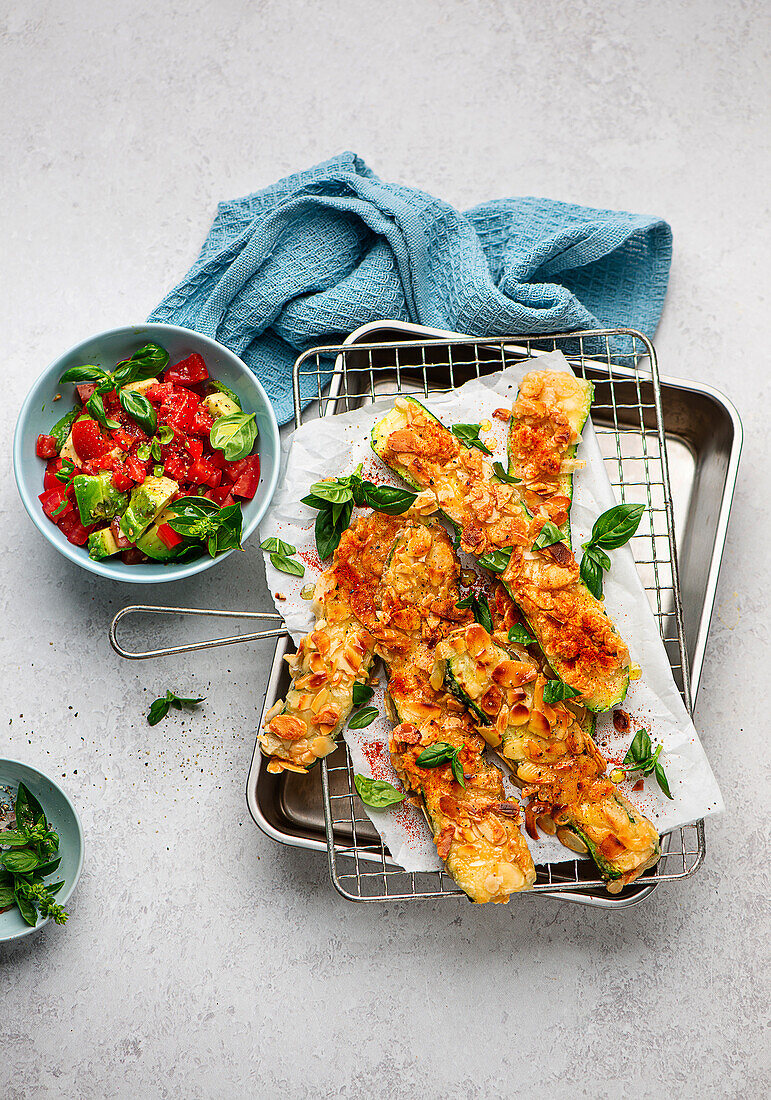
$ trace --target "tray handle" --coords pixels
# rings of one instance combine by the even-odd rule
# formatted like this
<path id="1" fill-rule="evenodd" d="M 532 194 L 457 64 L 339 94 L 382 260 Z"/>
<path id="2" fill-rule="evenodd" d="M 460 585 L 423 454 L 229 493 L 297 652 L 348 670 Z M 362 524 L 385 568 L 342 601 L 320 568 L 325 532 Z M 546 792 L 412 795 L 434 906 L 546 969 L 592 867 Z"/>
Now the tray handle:
<path id="1" fill-rule="evenodd" d="M 119 656 L 129 660 L 141 660 L 163 656 L 190 652 L 232 644 L 281 637 L 288 633 L 285 627 L 260 631 L 255 633 L 212 639 L 161 649 L 142 651 L 130 651 L 121 646 L 117 637 L 118 624 L 126 617 L 133 614 L 169 614 L 248 619 L 258 619 L 275 621 L 283 623 L 283 617 L 277 613 L 263 612 L 229 611 L 213 609 L 189 608 L 151 605 L 129 605 L 120 610 L 114 617 L 110 625 L 109 638 L 111 646 Z"/>

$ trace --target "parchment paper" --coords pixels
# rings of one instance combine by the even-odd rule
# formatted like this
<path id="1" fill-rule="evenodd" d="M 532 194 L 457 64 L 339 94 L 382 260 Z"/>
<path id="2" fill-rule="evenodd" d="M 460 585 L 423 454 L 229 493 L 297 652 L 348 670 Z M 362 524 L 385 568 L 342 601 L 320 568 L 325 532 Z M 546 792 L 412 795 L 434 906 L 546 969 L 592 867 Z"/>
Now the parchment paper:
<path id="1" fill-rule="evenodd" d="M 642 671 L 642 678 L 631 683 L 623 708 L 633 720 L 628 734 L 616 734 L 610 714 L 599 717 L 596 740 L 610 764 L 620 763 L 637 728 L 646 727 L 654 743 L 663 742 L 662 758 L 674 800 L 667 799 L 651 776 L 645 780 L 642 792 L 632 791 L 632 781 L 621 782 L 620 789 L 662 832 L 723 811 L 723 800 L 697 734 L 679 695 L 649 601 L 635 566 L 629 546 L 611 552 L 612 566 L 604 581 L 606 607 Z M 299 595 L 303 586 L 314 583 L 324 568 L 317 556 L 313 531 L 316 512 L 300 503 L 312 483 L 322 478 L 349 474 L 363 461 L 363 476 L 378 483 L 401 484 L 369 448 L 370 427 L 394 404 L 392 397 L 351 413 L 314 420 L 302 426 L 285 442 L 279 488 L 261 527 L 261 540 L 274 535 L 296 546 L 306 569 L 302 579 L 276 571 L 266 557 L 266 574 L 277 607 L 296 643 L 315 623 L 310 604 Z M 452 393 L 417 397 L 445 423 L 492 421 L 492 431 L 481 433 L 495 453 L 491 459 L 506 463 L 506 425 L 492 417 L 493 409 L 512 405 L 522 376 L 533 368 L 571 371 L 562 353 L 556 351 L 469 383 Z M 572 541 L 580 561 L 581 547 L 598 515 L 616 503 L 593 426 L 588 420 L 577 455 L 587 466 L 574 474 L 574 497 L 571 513 Z M 396 861 L 407 870 L 432 870 L 442 867 L 422 814 L 405 803 L 396 808 L 367 812 Z M 391 723 L 381 717 L 363 730 L 346 730 L 345 734 L 356 772 L 400 785 L 391 765 L 387 747 Z M 557 863 L 574 858 L 557 840 L 545 837 L 537 843 L 526 837 L 536 863 Z M 645 512 L 639 530 L 647 531 L 652 514 Z M 372 703 L 383 709 L 383 684 Z M 464 566 L 475 564 L 462 555 Z M 664 532 L 658 522 L 653 531 Z"/>

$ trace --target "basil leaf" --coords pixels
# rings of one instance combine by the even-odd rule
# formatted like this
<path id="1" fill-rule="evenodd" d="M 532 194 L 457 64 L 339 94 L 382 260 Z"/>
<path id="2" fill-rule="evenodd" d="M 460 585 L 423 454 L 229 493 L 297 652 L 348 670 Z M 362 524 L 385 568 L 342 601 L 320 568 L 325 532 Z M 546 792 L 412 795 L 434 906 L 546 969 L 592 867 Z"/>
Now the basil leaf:
<path id="1" fill-rule="evenodd" d="M 317 514 L 315 526 L 315 539 L 319 557 L 323 560 L 331 555 L 338 547 L 342 533 L 349 525 L 353 507 L 353 502 L 349 501 L 345 505 L 337 522 L 334 521 L 331 508 L 327 506 Z"/>
<path id="2" fill-rule="evenodd" d="M 260 546 L 264 551 L 281 554 L 285 556 L 290 556 L 296 554 L 296 548 L 290 544 L 286 543 L 275 537 L 270 537 L 261 543 Z"/>
<path id="3" fill-rule="evenodd" d="M 243 516 L 240 502 L 222 509 L 217 517 L 219 525 L 216 535 L 216 552 L 221 553 L 227 550 L 241 548 Z"/>
<path id="4" fill-rule="evenodd" d="M 662 791 L 670 800 L 674 800 L 670 790 L 667 778 L 662 765 L 658 762 L 657 762 L 654 769 L 656 781 Z"/>
<path id="5" fill-rule="evenodd" d="M 535 638 L 529 632 L 525 626 L 521 624 L 516 624 L 510 628 L 508 635 L 509 642 L 527 646 L 535 642 Z"/>
<path id="6" fill-rule="evenodd" d="M 46 820 L 44 811 L 40 803 L 24 784 L 20 782 L 18 786 L 14 810 L 17 826 L 30 827 L 34 825 L 46 825 Z"/>
<path id="7" fill-rule="evenodd" d="M 493 465 L 493 469 L 498 479 L 502 482 L 508 484 L 521 484 L 521 479 L 509 474 L 500 462 L 495 462 Z"/>
<path id="8" fill-rule="evenodd" d="M 301 503 L 305 504 L 309 507 L 319 510 L 324 509 L 329 507 L 329 502 L 314 494 L 309 494 L 301 498 Z"/>
<path id="9" fill-rule="evenodd" d="M 311 495 L 329 504 L 346 503 L 353 500 L 353 491 L 349 478 L 318 482 L 311 485 Z"/>
<path id="10" fill-rule="evenodd" d="M 598 546 L 590 545 L 587 551 L 590 555 L 598 564 L 603 570 L 610 570 L 612 562 L 609 556 Z"/>
<path id="11" fill-rule="evenodd" d="M 17 903 L 16 900 L 14 888 L 11 886 L 0 886 L 0 910 L 3 910 Z"/>
<path id="12" fill-rule="evenodd" d="M 112 376 L 113 383 L 116 387 L 134 382 L 147 380 L 160 374 L 165 368 L 169 360 L 169 356 L 165 349 L 158 345 L 148 344 L 138 350 L 126 361 L 118 365 Z"/>
<path id="13" fill-rule="evenodd" d="M 167 691 L 166 698 L 170 704 L 177 709 L 181 709 L 185 706 L 194 706 L 204 701 L 206 697 L 181 697 L 170 691 Z"/>
<path id="14" fill-rule="evenodd" d="M 488 601 L 484 594 L 478 597 L 473 594 L 470 594 L 455 605 L 461 609 L 467 608 L 471 610 L 475 620 L 486 629 L 488 633 L 492 633 L 493 629 L 492 617 Z"/>
<path id="15" fill-rule="evenodd" d="M 103 397 L 98 391 L 95 391 L 88 400 L 85 407 L 93 418 L 99 423 L 101 427 L 107 430 L 115 429 L 120 427 L 119 423 L 107 417 L 104 406 Z"/>
<path id="16" fill-rule="evenodd" d="M 371 808 L 380 809 L 404 801 L 405 795 L 388 782 L 383 780 L 370 779 L 360 774 L 354 774 L 354 785 L 362 801 Z"/>
<path id="17" fill-rule="evenodd" d="M 447 743 L 438 742 L 427 747 L 417 756 L 415 761 L 418 766 L 425 768 L 430 768 L 438 766 L 451 760 L 457 751 L 455 747 Z"/>
<path id="18" fill-rule="evenodd" d="M 559 528 L 555 526 L 552 522 L 547 520 L 543 526 L 533 545 L 533 549 L 543 549 L 547 547 L 563 541 L 563 535 Z"/>
<path id="19" fill-rule="evenodd" d="M 174 438 L 174 431 L 168 424 L 161 424 L 157 430 L 157 435 L 161 444 L 165 445 L 171 442 Z"/>
<path id="20" fill-rule="evenodd" d="M 160 442 L 157 438 L 153 438 L 150 445 L 150 457 L 156 462 L 160 462 L 162 457 L 161 446 Z"/>
<path id="21" fill-rule="evenodd" d="M 101 382 L 109 377 L 106 371 L 95 365 L 84 365 L 68 369 L 60 378 L 58 382 L 63 383 L 71 382 L 76 384 L 92 382 Z"/>
<path id="22" fill-rule="evenodd" d="M 170 706 L 170 701 L 165 698 L 159 698 L 152 702 L 147 718 L 148 723 L 152 726 L 159 723 L 168 713 Z"/>
<path id="23" fill-rule="evenodd" d="M 50 434 L 56 439 L 57 451 L 61 451 L 71 431 L 73 424 L 81 414 L 80 408 L 75 408 L 61 417 L 52 428 Z"/>
<path id="24" fill-rule="evenodd" d="M 562 701 L 579 696 L 581 692 L 566 683 L 560 679 L 551 679 L 546 681 L 543 693 L 543 698 L 544 702 L 550 705 L 556 702 Z"/>
<path id="25" fill-rule="evenodd" d="M 219 418 L 215 420 L 210 431 L 210 443 L 213 448 L 223 451 L 224 456 L 227 461 L 235 461 L 245 458 L 251 453 L 258 434 L 255 414 L 236 413 L 229 416 Z"/>
<path id="26" fill-rule="evenodd" d="M 25 922 L 32 927 L 36 926 L 38 918 L 38 914 L 34 905 L 22 894 L 18 884 L 15 891 L 15 897 L 16 903 Z"/>
<path id="27" fill-rule="evenodd" d="M 151 445 L 146 442 L 141 442 L 137 448 L 137 458 L 142 462 L 147 462 L 151 457 Z"/>
<path id="28" fill-rule="evenodd" d="M 353 685 L 352 698 L 354 706 L 359 706 L 368 702 L 373 696 L 374 692 L 372 687 L 366 683 L 356 682 Z M 3 836 L 0 833 L 0 838 Z"/>
<path id="29" fill-rule="evenodd" d="M 118 393 L 120 403 L 125 412 L 150 435 L 154 434 L 157 424 L 157 417 L 155 409 L 148 399 L 136 391 L 121 389 Z M 160 460 L 160 443 L 154 439 L 151 445 L 151 454 L 156 460 Z"/>
<path id="30" fill-rule="evenodd" d="M 28 830 L 9 829 L 4 831 L 0 832 L 0 847 L 26 847 L 30 841 Z"/>
<path id="31" fill-rule="evenodd" d="M 348 729 L 358 729 L 366 727 L 372 723 L 378 716 L 378 708 L 371 706 L 363 708 L 355 713 L 348 723 Z"/>
<path id="32" fill-rule="evenodd" d="M 597 600 L 601 599 L 603 594 L 603 575 L 601 567 L 587 549 L 582 557 L 580 568 L 580 577 L 586 587 Z"/>
<path id="33" fill-rule="evenodd" d="M 62 461 L 60 469 L 54 474 L 55 478 L 64 484 L 68 483 L 73 475 L 76 468 L 74 464 L 68 459 Z"/>
<path id="34" fill-rule="evenodd" d="M 629 747 L 622 763 L 626 764 L 634 762 L 638 763 L 647 760 L 651 755 L 652 747 L 650 737 L 645 729 L 638 729 Z"/>
<path id="35" fill-rule="evenodd" d="M 512 547 L 504 547 L 491 552 L 479 558 L 479 564 L 493 572 L 500 574 L 504 573 L 509 562 L 512 552 Z"/>
<path id="36" fill-rule="evenodd" d="M 469 448 L 475 447 L 488 456 L 493 453 L 482 441 L 479 437 L 481 425 L 477 423 L 475 424 L 457 424 L 450 426 L 450 432 L 466 446 Z"/>
<path id="37" fill-rule="evenodd" d="M 67 507 L 69 502 L 67 497 L 65 495 L 61 501 L 59 505 L 54 510 L 51 514 L 51 518 L 55 518 L 64 512 Z"/>
<path id="38" fill-rule="evenodd" d="M 450 762 L 451 770 L 456 781 L 465 789 L 466 786 L 464 774 L 457 749 Z"/>
<path id="39" fill-rule="evenodd" d="M 59 856 L 37 867 L 32 875 L 34 879 L 42 878 L 51 874 L 58 869 L 62 857 Z"/>
<path id="40" fill-rule="evenodd" d="M 153 474 L 156 478 L 164 476 L 165 472 L 165 467 L 161 464 L 156 464 L 153 469 Z"/>
<path id="41" fill-rule="evenodd" d="M 243 408 L 241 400 L 236 393 L 223 383 L 213 379 L 210 379 L 210 384 L 215 391 L 223 393 L 227 396 L 237 405 L 239 409 Z"/>
<path id="42" fill-rule="evenodd" d="M 33 851 L 26 849 L 18 849 L 0 853 L 0 861 L 7 870 L 17 874 L 23 874 L 32 871 L 40 865 L 41 861 L 37 855 Z"/>
<path id="43" fill-rule="evenodd" d="M 270 553 L 270 560 L 275 568 L 286 574 L 303 577 L 305 569 L 302 563 L 296 560 L 277 553 Z"/>
<path id="44" fill-rule="evenodd" d="M 622 504 L 614 507 L 603 513 L 596 521 L 592 529 L 590 544 L 600 546 L 606 549 L 616 549 L 626 544 L 634 535 L 638 527 L 645 508 L 640 504 Z"/>
<path id="45" fill-rule="evenodd" d="M 376 510 L 392 516 L 401 514 L 410 508 L 416 500 L 416 494 L 400 488 L 383 485 L 376 485 L 370 482 L 364 481 L 360 483 L 362 500 L 361 502 Z"/>

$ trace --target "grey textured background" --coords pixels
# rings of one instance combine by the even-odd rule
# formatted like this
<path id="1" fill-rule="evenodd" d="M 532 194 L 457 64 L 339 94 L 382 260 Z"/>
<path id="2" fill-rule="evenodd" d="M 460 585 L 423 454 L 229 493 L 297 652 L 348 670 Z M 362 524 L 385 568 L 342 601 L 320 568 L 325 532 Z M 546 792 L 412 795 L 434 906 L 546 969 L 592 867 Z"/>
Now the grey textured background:
<path id="1" fill-rule="evenodd" d="M 499 1097 L 757 1097 L 768 1094 L 767 742 L 768 608 L 763 570 L 768 544 L 767 176 L 769 8 L 761 0 L 630 4 L 432 0 L 401 2 L 149 2 L 7 3 L 0 2 L 0 164 L 4 189 L 0 302 L 5 472 L 15 415 L 30 380 L 59 352 L 93 331 L 143 318 L 193 260 L 217 201 L 239 195 L 345 148 L 355 149 L 382 175 L 433 191 L 460 207 L 503 194 L 535 194 L 665 216 L 676 235 L 671 288 L 657 342 L 663 372 L 715 383 L 738 403 L 748 435 L 696 718 L 729 807 L 708 830 L 707 866 L 690 882 L 659 890 L 650 902 L 626 913 L 607 914 L 534 899 L 479 910 L 462 903 L 358 909 L 337 899 L 320 856 L 279 847 L 261 835 L 246 814 L 244 784 L 270 651 L 250 646 L 138 667 L 121 664 L 108 648 L 105 629 L 114 610 L 138 594 L 82 573 L 40 542 L 7 475 L 1 480 L 3 675 L 0 753 L 21 757 L 58 776 L 82 811 L 88 859 L 66 929 L 52 928 L 0 953 L 0 1089 L 9 1097 Z M 160 601 L 267 607 L 259 550 L 252 544 L 245 556 L 188 583 L 154 591 Z M 149 728 L 142 717 L 150 699 L 168 685 L 209 696 L 201 714 Z"/>

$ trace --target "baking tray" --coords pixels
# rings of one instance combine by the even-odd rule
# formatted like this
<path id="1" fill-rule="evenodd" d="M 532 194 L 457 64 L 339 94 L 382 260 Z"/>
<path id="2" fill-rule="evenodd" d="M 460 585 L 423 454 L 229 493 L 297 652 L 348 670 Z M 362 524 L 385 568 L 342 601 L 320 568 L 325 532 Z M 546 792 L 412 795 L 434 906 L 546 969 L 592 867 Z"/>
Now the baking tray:
<path id="1" fill-rule="evenodd" d="M 676 568 L 658 548 L 667 533 L 662 527 L 650 528 L 647 553 L 633 544 L 639 569 L 661 627 L 676 681 L 689 707 L 698 690 L 741 447 L 742 426 L 734 406 L 716 390 L 703 384 L 666 377 L 660 378 L 660 436 L 656 426 L 659 414 L 642 353 L 652 347 L 638 334 L 605 332 L 557 337 L 512 338 L 504 344 L 506 362 L 560 348 L 595 381 L 598 393 L 592 414 L 604 456 L 618 471 L 629 500 L 640 481 L 640 463 L 668 464 L 671 501 L 648 501 L 664 514 L 677 539 L 682 608 L 676 604 Z M 354 804 L 347 751 L 343 743 L 323 766 L 306 776 L 268 774 L 256 743 L 247 782 L 247 802 L 254 821 L 268 835 L 282 844 L 328 852 L 335 887 L 351 900 L 370 901 L 396 896 L 463 896 L 446 874 L 409 875 L 392 864 L 368 818 Z M 362 327 L 348 338 L 329 387 L 323 391 L 319 380 L 319 403 L 310 415 L 344 411 L 369 398 L 369 391 L 394 393 L 393 345 L 400 345 L 398 360 L 404 375 L 397 380 L 405 389 L 446 388 L 478 373 L 502 368 L 500 341 L 491 355 L 480 354 L 480 343 L 450 345 L 448 378 L 448 339 L 463 343 L 465 336 L 386 320 Z M 540 869 L 537 895 L 611 908 L 627 906 L 643 900 L 660 882 L 689 876 L 699 868 L 706 852 L 703 821 L 664 837 L 663 856 L 656 869 L 614 897 L 596 885 L 582 885 L 596 874 L 588 860 L 577 860 Z M 284 637 L 277 644 L 267 684 L 263 711 L 286 692 L 289 681 L 283 656 L 295 647 Z M 666 439 L 666 454 L 652 453 L 660 437 Z M 334 826 L 325 830 L 324 800 Z M 410 381 L 410 364 L 417 369 L 418 382 Z M 297 361 L 311 367 L 312 352 Z M 350 870 L 341 870 L 341 861 L 351 863 Z M 338 803 L 348 812 L 335 814 Z M 626 355 L 619 341 L 626 338 Z"/>

